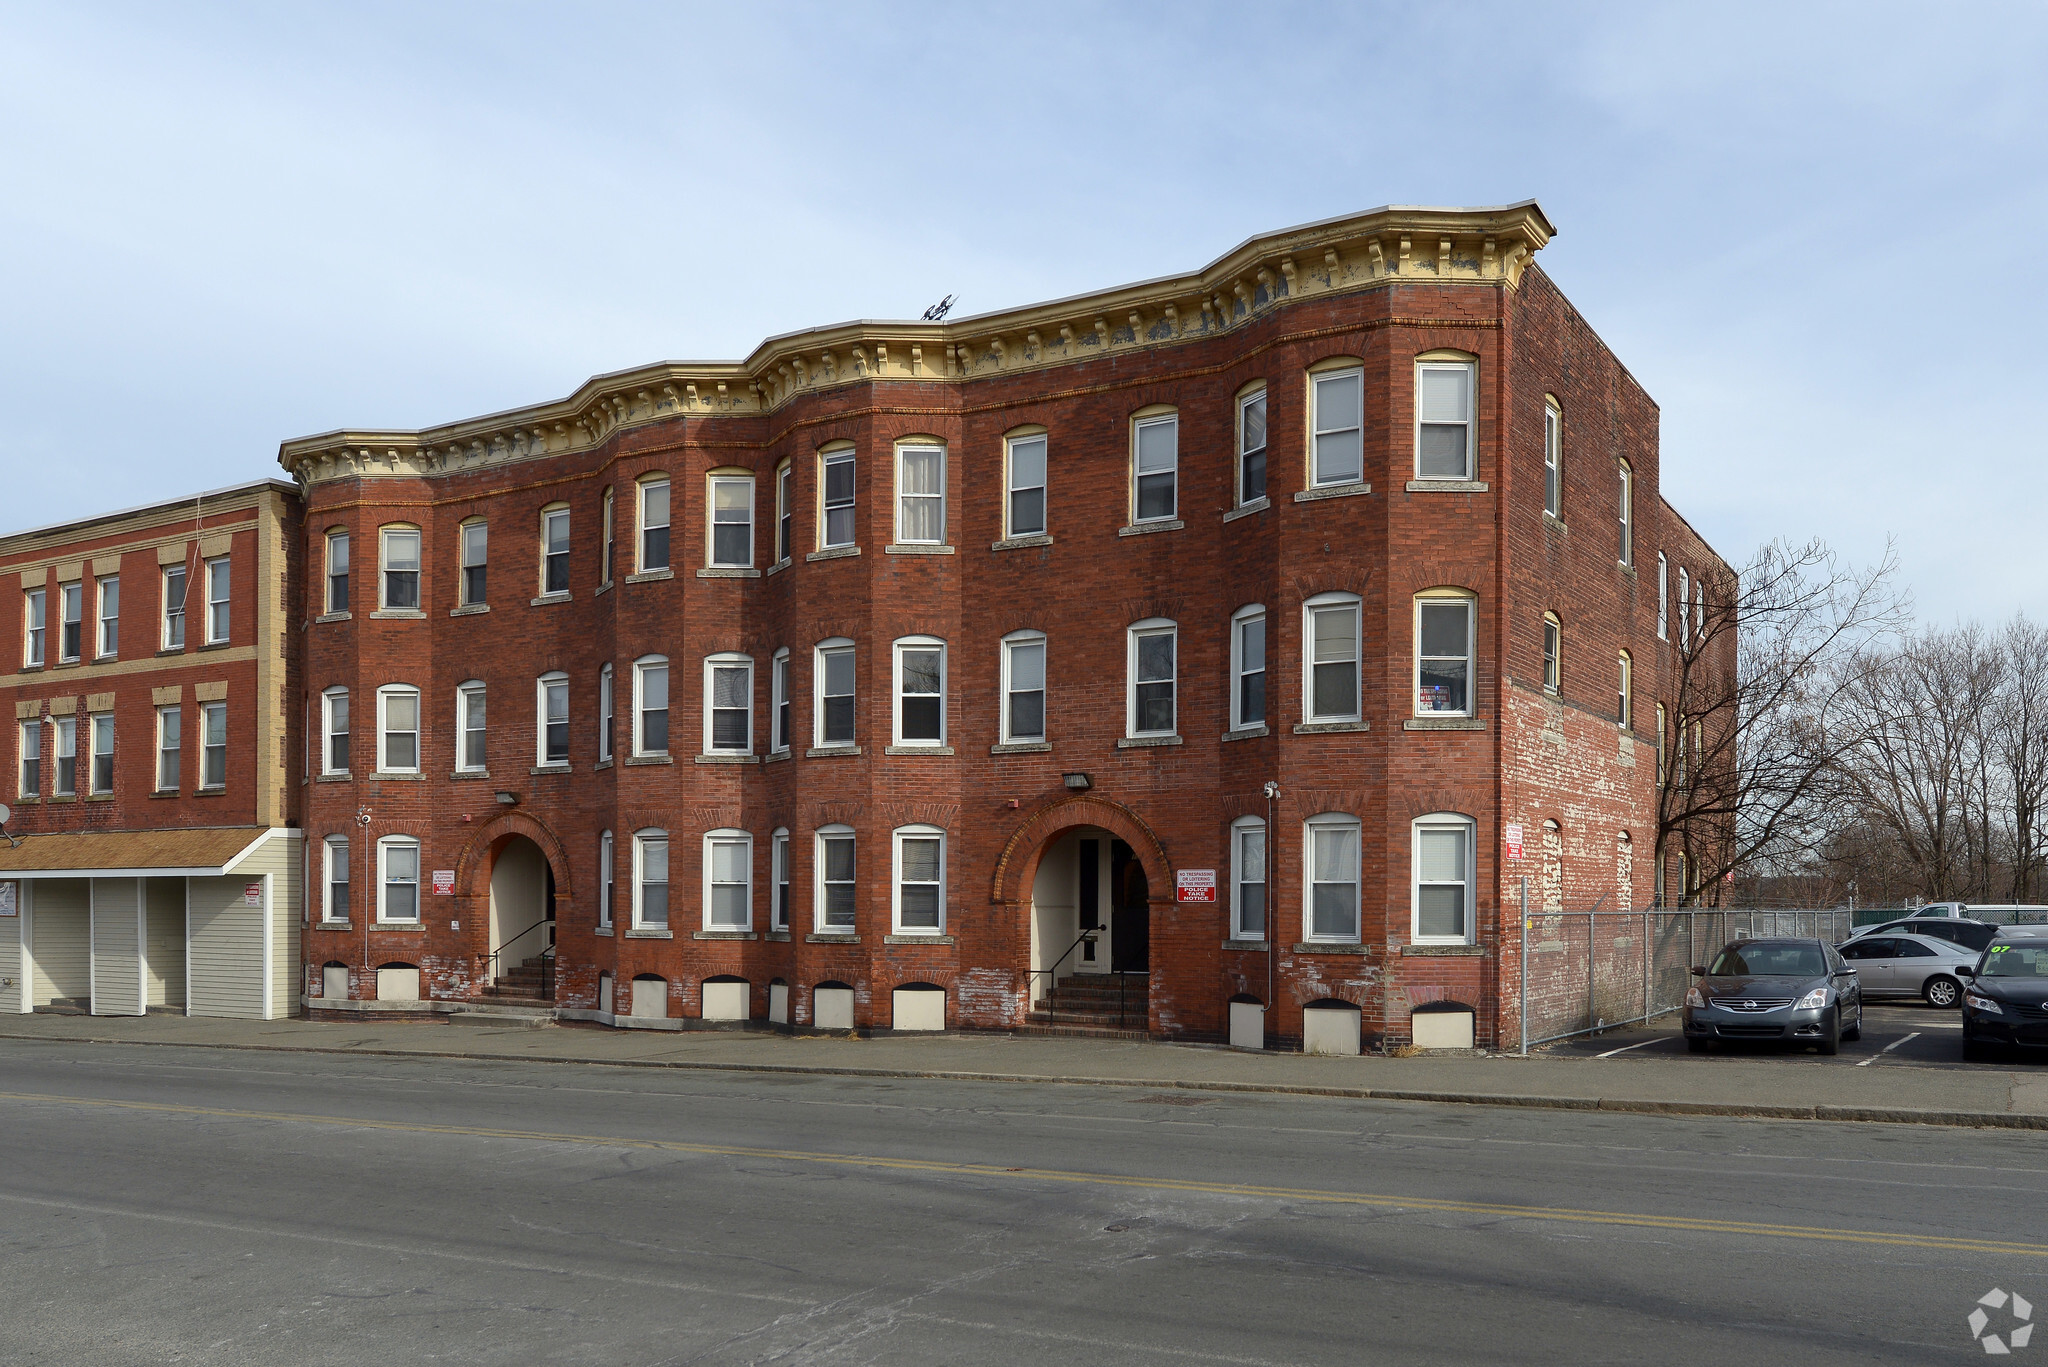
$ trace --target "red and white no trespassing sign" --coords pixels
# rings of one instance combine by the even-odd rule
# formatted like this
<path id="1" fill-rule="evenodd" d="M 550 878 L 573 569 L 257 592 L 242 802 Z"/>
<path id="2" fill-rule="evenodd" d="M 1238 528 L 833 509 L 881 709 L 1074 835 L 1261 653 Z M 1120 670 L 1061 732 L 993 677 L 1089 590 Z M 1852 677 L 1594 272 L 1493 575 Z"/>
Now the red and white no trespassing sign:
<path id="1" fill-rule="evenodd" d="M 1524 856 L 1524 836 L 1523 827 L 1518 823 L 1505 825 L 1505 837 L 1508 860 L 1521 860 Z"/>
<path id="2" fill-rule="evenodd" d="M 1180 903 L 1199 903 L 1214 904 L 1217 898 L 1215 869 L 1182 869 L 1176 871 L 1176 901 Z"/>

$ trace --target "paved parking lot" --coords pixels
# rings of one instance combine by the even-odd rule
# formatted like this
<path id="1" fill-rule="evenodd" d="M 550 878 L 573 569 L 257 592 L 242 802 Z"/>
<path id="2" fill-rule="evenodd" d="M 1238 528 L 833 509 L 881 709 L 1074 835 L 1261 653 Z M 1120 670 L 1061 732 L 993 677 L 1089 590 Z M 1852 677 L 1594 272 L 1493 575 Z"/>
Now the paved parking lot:
<path id="1" fill-rule="evenodd" d="M 1983 1064 L 1963 1061 L 1960 1016 L 1955 1008 L 1937 1009 L 1918 1001 L 1894 1000 L 1866 1004 L 1862 1038 L 1842 1043 L 1839 1055 L 1826 1058 L 1810 1047 L 1796 1049 L 1782 1044 L 1725 1044 L 1696 1060 L 1706 1066 L 1722 1059 L 1774 1059 L 1827 1067 L 1905 1067 L 2006 1071 L 2032 1063 L 2048 1072 L 2048 1055 L 2019 1054 Z M 1642 1026 L 1629 1027 L 1543 1046 L 1542 1052 L 1560 1056 L 1605 1058 L 1615 1061 L 1687 1055 L 1677 1012 Z"/>

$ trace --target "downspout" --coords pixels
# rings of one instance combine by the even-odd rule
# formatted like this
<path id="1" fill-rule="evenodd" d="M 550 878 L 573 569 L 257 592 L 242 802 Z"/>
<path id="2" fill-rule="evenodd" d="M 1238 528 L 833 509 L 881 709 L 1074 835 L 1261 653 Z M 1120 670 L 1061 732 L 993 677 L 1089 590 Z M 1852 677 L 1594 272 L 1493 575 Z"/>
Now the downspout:
<path id="1" fill-rule="evenodd" d="M 1276 852 L 1277 830 L 1277 801 L 1281 792 L 1277 782 L 1269 780 L 1263 787 L 1267 803 L 1266 846 L 1262 874 L 1264 890 L 1268 968 L 1268 990 L 1265 1009 L 1266 1037 L 1271 1038 L 1271 1024 L 1276 1006 L 1276 964 L 1278 937 L 1277 932 L 1278 906 L 1273 894 L 1273 874 Z"/>

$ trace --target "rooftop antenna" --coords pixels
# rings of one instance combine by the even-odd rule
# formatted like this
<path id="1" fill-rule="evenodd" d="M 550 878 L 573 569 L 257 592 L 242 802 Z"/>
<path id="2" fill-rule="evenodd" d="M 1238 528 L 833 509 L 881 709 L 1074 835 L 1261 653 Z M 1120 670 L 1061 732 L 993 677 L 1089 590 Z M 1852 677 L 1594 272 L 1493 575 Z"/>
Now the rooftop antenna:
<path id="1" fill-rule="evenodd" d="M 950 293 L 938 303 L 928 308 L 921 317 L 925 321 L 941 321 L 951 309 L 956 301 L 957 296 Z"/>

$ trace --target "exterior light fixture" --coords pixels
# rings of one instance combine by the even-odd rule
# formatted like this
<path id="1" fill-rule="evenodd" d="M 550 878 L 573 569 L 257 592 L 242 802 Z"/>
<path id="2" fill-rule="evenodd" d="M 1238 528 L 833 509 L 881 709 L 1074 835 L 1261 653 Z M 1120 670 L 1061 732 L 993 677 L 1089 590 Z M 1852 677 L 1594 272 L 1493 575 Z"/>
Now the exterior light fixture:
<path id="1" fill-rule="evenodd" d="M 1074 791 L 1086 791 L 1092 787 L 1092 781 L 1090 775 L 1084 772 L 1069 772 L 1062 775 L 1065 788 Z"/>

